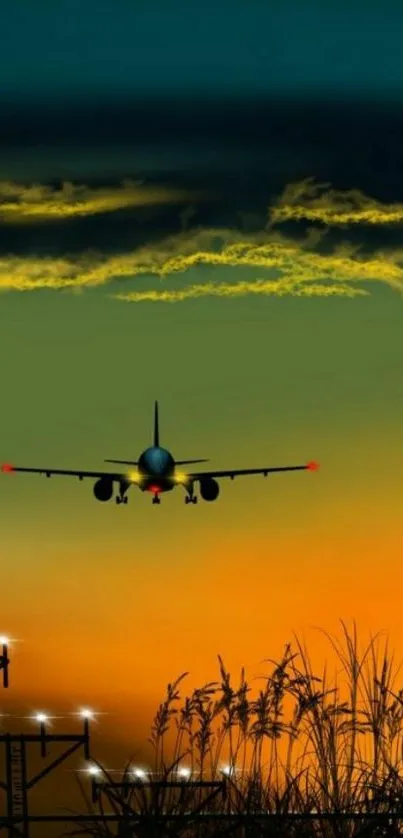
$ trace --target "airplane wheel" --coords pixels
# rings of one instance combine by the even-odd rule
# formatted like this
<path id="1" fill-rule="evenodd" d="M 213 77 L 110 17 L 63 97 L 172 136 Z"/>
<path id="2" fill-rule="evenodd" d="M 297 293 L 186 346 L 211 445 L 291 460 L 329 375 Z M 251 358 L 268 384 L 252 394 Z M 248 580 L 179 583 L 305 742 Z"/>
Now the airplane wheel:
<path id="1" fill-rule="evenodd" d="M 155 504 L 160 504 L 160 498 L 156 497 L 154 497 L 152 503 Z"/>
<path id="2" fill-rule="evenodd" d="M 116 496 L 116 504 L 120 504 L 121 502 L 121 498 L 118 496 Z"/>

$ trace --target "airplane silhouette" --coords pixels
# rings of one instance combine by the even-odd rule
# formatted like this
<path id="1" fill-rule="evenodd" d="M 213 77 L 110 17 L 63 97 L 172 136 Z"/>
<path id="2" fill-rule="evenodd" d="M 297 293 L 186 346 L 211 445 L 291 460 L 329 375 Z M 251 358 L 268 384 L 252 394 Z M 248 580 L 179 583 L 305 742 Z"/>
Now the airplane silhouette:
<path id="1" fill-rule="evenodd" d="M 101 471 L 70 470 L 41 468 L 19 467 L 4 463 L 1 468 L 3 473 L 26 472 L 44 474 L 48 477 L 55 475 L 77 476 L 80 480 L 84 478 L 96 478 L 93 490 L 96 500 L 103 502 L 110 501 L 114 492 L 114 483 L 118 484 L 117 504 L 127 504 L 127 491 L 133 485 L 137 485 L 140 490 L 151 492 L 153 504 L 160 504 L 160 493 L 172 490 L 176 485 L 182 485 L 186 492 L 185 503 L 197 503 L 197 497 L 194 493 L 194 484 L 198 482 L 201 498 L 206 501 L 213 501 L 217 499 L 220 490 L 217 478 L 229 477 L 233 479 L 237 476 L 260 474 L 266 475 L 271 472 L 306 470 L 316 471 L 320 465 L 312 461 L 304 465 L 231 470 L 194 472 L 187 474 L 178 471 L 177 466 L 206 462 L 206 459 L 176 460 L 168 450 L 160 446 L 159 437 L 159 424 L 158 403 L 156 400 L 154 411 L 154 426 L 153 445 L 142 452 L 137 461 L 115 460 L 108 459 L 103 462 L 132 466 L 136 467 L 135 471 L 123 473 L 112 473 Z"/>

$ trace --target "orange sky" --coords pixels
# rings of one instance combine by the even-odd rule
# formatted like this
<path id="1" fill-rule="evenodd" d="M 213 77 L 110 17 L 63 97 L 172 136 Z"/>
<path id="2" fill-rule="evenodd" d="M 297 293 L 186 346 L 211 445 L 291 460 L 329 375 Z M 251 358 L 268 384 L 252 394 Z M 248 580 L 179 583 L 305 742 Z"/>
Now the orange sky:
<path id="1" fill-rule="evenodd" d="M 105 569 L 91 585 L 92 597 L 89 602 L 79 591 L 73 575 L 63 584 L 63 597 L 41 611 L 39 589 L 51 591 L 56 573 L 49 572 L 48 582 L 22 591 L 20 605 L 31 600 L 31 610 L 19 614 L 18 635 L 25 641 L 12 648 L 11 691 L 1 696 L 4 712 L 15 712 L 16 706 L 68 714 L 86 703 L 111 715 L 100 717 L 96 737 L 114 737 L 122 743 L 122 757 L 148 735 L 151 718 L 164 694 L 166 684 L 182 672 L 191 671 L 183 686 L 185 692 L 219 676 L 216 654 L 220 653 L 237 683 L 242 664 L 250 677 L 269 672 L 267 666 L 259 663 L 264 657 L 280 658 L 285 643 L 292 638 L 293 629 L 305 641 L 318 676 L 326 659 L 331 673 L 337 661 L 327 639 L 309 626 L 319 626 L 342 637 L 338 618 L 357 622 L 362 645 L 379 629 L 387 629 L 398 661 L 403 658 L 403 643 L 400 636 L 400 608 L 402 535 L 396 521 L 386 538 L 375 523 L 366 533 L 341 531 L 326 543 L 320 534 L 302 530 L 290 536 L 278 535 L 269 543 L 264 538 L 218 539 L 205 557 L 197 550 L 193 555 L 194 569 L 186 573 L 180 563 L 169 562 L 157 585 L 153 567 L 139 575 L 135 562 L 126 571 L 124 589 L 112 570 L 113 555 L 101 554 L 99 563 Z M 11 601 L 3 609 L 3 618 L 8 625 L 18 625 L 11 617 L 16 604 Z M 257 691 L 259 681 L 251 685 Z"/>

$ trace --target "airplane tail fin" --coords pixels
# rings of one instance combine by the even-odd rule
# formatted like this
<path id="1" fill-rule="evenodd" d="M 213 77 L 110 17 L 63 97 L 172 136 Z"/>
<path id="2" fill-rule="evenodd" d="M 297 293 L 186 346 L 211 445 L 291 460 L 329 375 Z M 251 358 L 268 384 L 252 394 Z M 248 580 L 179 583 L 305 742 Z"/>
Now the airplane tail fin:
<path id="1" fill-rule="evenodd" d="M 154 414 L 154 436 L 153 443 L 154 447 L 159 447 L 159 420 L 158 405 L 158 401 L 155 401 Z"/>
<path id="2" fill-rule="evenodd" d="M 159 418 L 158 401 L 155 401 L 154 410 L 154 426 L 153 443 L 154 447 L 159 447 Z M 177 465 L 186 465 L 196 463 L 208 462 L 208 459 L 191 459 L 187 460 L 176 460 L 175 463 Z M 116 464 L 132 465 L 134 466 L 138 465 L 138 461 L 132 461 L 109 459 L 105 459 L 104 462 Z"/>

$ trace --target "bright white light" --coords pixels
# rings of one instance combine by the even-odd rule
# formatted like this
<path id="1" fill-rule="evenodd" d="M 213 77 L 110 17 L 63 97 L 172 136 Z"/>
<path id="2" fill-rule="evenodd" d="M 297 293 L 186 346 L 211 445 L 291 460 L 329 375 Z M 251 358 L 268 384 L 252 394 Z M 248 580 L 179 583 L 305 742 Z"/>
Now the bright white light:
<path id="1" fill-rule="evenodd" d="M 35 718 L 38 723 L 43 724 L 47 721 L 48 717 L 48 716 L 42 713 L 37 713 L 39 714 L 36 714 Z"/>
<path id="2" fill-rule="evenodd" d="M 96 766 L 91 766 L 87 769 L 87 773 L 93 776 L 100 774 L 100 768 Z"/>
<path id="3" fill-rule="evenodd" d="M 234 773 L 235 769 L 234 766 L 226 765 L 221 769 L 223 774 L 224 773 L 227 776 L 229 776 Z"/>
<path id="4" fill-rule="evenodd" d="M 178 769 L 178 774 L 183 777 L 189 777 L 191 773 L 190 769 L 186 768 L 187 767 L 183 767 Z"/>
<path id="5" fill-rule="evenodd" d="M 94 712 L 87 708 L 83 708 L 80 712 L 80 716 L 84 719 L 93 719 L 94 717 Z"/>
<path id="6" fill-rule="evenodd" d="M 6 636 L 0 636 L 0 644 L 3 645 L 8 645 L 9 643 L 9 638 Z"/>
<path id="7" fill-rule="evenodd" d="M 133 775 L 138 778 L 140 779 L 144 779 L 146 777 L 146 773 L 143 769 L 137 768 L 133 770 Z"/>

